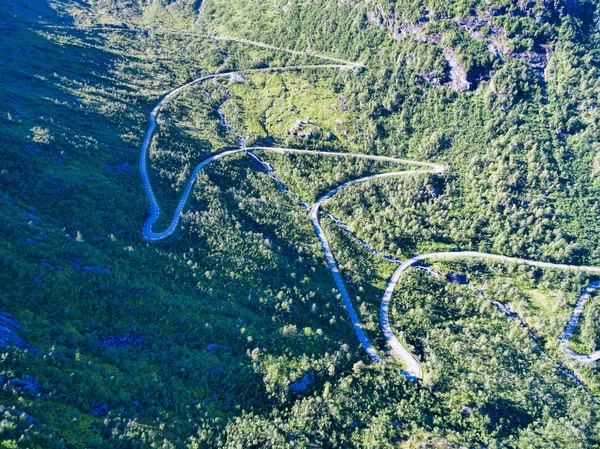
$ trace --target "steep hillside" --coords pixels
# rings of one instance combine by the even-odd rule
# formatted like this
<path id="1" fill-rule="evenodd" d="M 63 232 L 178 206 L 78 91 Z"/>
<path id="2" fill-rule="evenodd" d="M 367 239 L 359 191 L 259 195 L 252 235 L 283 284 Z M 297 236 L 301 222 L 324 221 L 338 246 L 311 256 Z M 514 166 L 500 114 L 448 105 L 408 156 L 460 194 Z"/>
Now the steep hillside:
<path id="1" fill-rule="evenodd" d="M 397 262 L 425 252 L 471 250 L 562 264 L 600 266 L 600 131 L 598 120 L 598 5 L 596 1 L 275 0 L 135 1 L 109 0 L 17 0 L 0 4 L 0 90 L 4 99 L 0 119 L 0 232 L 0 446 L 25 448 L 398 447 L 594 448 L 600 445 L 598 364 L 580 364 L 567 357 L 559 343 L 581 290 L 598 276 L 518 265 L 475 261 L 433 262 L 402 277 L 393 295 L 389 318 L 394 331 L 423 366 L 424 378 L 414 383 L 403 375 L 404 363 L 392 357 L 380 327 L 380 301 Z M 264 164 L 242 152 L 218 160 L 201 171 L 172 235 L 160 241 L 145 241 L 141 231 L 150 209 L 138 163 L 151 111 L 167 93 L 204 75 L 237 72 L 190 86 L 163 103 L 149 147 L 148 175 L 162 213 L 153 230 L 165 230 L 198 162 L 239 145 L 294 148 L 385 156 L 441 164 L 445 172 L 373 179 L 342 190 L 322 205 L 319 217 L 364 333 L 385 363 L 373 363 L 359 343 L 303 201 L 313 202 L 340 184 L 368 175 L 415 169 L 410 162 L 254 151 Z M 597 293 L 587 304 L 571 347 L 586 354 L 598 348 Z M 508 304 L 516 314 L 508 318 L 492 301 Z"/>

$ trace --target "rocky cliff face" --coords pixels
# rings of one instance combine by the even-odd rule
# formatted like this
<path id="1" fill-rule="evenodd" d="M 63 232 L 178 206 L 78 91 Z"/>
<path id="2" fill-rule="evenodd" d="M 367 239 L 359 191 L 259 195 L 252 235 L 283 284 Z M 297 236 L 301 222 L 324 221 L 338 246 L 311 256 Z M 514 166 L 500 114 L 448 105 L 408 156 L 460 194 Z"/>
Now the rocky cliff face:
<path id="1" fill-rule="evenodd" d="M 11 315 L 4 312 L 0 312 L 0 348 L 12 346 L 23 350 L 36 351 L 33 347 L 22 338 L 17 332 L 23 329 L 23 326 Z"/>
<path id="2" fill-rule="evenodd" d="M 168 0 L 168 8 L 174 12 L 182 15 L 195 16 L 202 4 L 202 0 Z"/>
<path id="3" fill-rule="evenodd" d="M 447 63 L 447 76 L 444 80 L 424 78 L 435 85 L 443 84 L 457 91 L 462 91 L 475 88 L 479 81 L 489 79 L 495 70 L 492 64 L 484 64 L 467 67 L 460 53 L 460 49 L 448 42 L 448 33 L 462 33 L 464 38 L 485 44 L 489 52 L 490 60 L 496 60 L 500 63 L 509 58 L 516 58 L 528 63 L 533 71 L 540 75 L 544 72 L 550 58 L 551 46 L 548 37 L 541 33 L 532 38 L 527 34 L 533 29 L 550 29 L 549 23 L 557 24 L 567 14 L 583 15 L 587 13 L 587 9 L 576 0 L 547 0 L 531 1 L 519 0 L 510 11 L 504 8 L 473 9 L 468 15 L 460 17 L 434 11 L 424 7 L 422 17 L 412 21 L 407 21 L 403 11 L 393 9 L 389 10 L 379 5 L 376 0 L 365 0 L 366 16 L 371 24 L 381 29 L 387 28 L 396 40 L 411 38 L 422 41 L 429 41 L 441 46 Z M 520 25 L 512 27 L 505 25 L 507 17 Z M 526 24 L 529 28 L 528 33 L 524 29 Z"/>

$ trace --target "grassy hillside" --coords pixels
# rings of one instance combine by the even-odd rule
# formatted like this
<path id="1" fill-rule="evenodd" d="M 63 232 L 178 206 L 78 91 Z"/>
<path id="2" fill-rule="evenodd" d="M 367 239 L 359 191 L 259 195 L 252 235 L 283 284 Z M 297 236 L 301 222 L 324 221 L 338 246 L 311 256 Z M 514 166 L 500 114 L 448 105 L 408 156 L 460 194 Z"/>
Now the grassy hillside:
<path id="1" fill-rule="evenodd" d="M 252 39 L 276 46 L 361 61 L 368 67 L 358 70 L 314 69 L 226 78 L 190 88 L 163 107 L 150 153 L 150 176 L 164 215 L 155 230 L 164 228 L 195 165 L 209 155 L 237 146 L 241 135 L 247 143 L 379 154 L 447 164 L 445 175 L 374 181 L 341 192 L 323 208 L 346 222 L 356 235 L 376 248 L 398 257 L 457 247 L 565 263 L 600 265 L 599 232 L 600 156 L 598 145 L 596 4 L 592 2 L 530 2 L 517 8 L 512 2 L 344 1 L 95 1 L 19 0 L 0 4 L 0 91 L 4 100 L 0 118 L 0 232 L 0 312 L 12 315 L 24 328 L 0 322 L 29 345 L 3 347 L 0 368 L 0 446 L 31 448 L 387 447 L 585 448 L 600 445 L 597 396 L 600 375 L 596 367 L 581 368 L 563 359 L 554 343 L 586 278 L 457 263 L 436 268 L 464 272 L 491 296 L 514 305 L 540 334 L 544 355 L 524 329 L 468 290 L 412 271 L 397 288 L 391 314 L 395 331 L 419 356 L 427 374 L 422 383 L 407 382 L 399 363 L 371 364 L 359 345 L 306 212 L 251 159 L 242 154 L 223 159 L 200 173 L 177 231 L 164 241 L 149 243 L 140 234 L 149 209 L 137 164 L 151 108 L 169 91 L 202 75 L 233 70 L 324 63 L 316 58 L 211 38 L 211 34 Z M 377 316 L 380 298 L 394 265 L 372 256 L 333 222 L 322 220 L 366 332 L 382 354 L 386 351 Z M 400 168 L 391 164 L 261 153 L 291 190 L 307 201 L 350 178 Z M 595 302 L 586 311 L 580 345 L 595 345 Z M 591 391 L 571 376 L 577 368 Z M 453 82 L 462 69 L 469 86 Z"/>

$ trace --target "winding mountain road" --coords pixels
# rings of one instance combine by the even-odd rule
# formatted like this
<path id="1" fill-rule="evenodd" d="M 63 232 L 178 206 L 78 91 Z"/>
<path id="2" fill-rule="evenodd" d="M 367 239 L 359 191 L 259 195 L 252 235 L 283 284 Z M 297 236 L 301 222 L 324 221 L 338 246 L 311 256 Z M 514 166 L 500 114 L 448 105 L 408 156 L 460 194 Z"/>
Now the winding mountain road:
<path id="1" fill-rule="evenodd" d="M 189 180 L 168 228 L 164 232 L 156 233 L 152 231 L 152 226 L 160 215 L 160 208 L 155 196 L 148 176 L 147 163 L 149 149 L 157 124 L 157 115 L 164 104 L 185 89 L 209 80 L 251 73 L 287 71 L 320 68 L 328 68 L 345 69 L 350 67 L 346 65 L 332 65 L 314 65 L 252 69 L 214 74 L 198 78 L 171 91 L 158 102 L 151 112 L 149 119 L 150 123 L 143 142 L 140 158 L 140 169 L 145 188 L 150 204 L 150 214 L 143 228 L 143 235 L 145 239 L 155 241 L 170 236 L 176 228 L 181 213 L 190 193 L 196 178 L 201 169 L 209 163 L 226 156 L 243 151 L 250 150 L 241 148 L 227 151 L 211 156 L 197 165 Z M 255 149 L 265 149 L 260 146 Z"/>
<path id="2" fill-rule="evenodd" d="M 600 287 L 600 281 L 596 281 L 587 286 L 581 295 L 576 305 L 574 312 L 570 321 L 566 328 L 564 336 L 561 339 L 561 343 L 565 344 L 565 351 L 567 355 L 576 361 L 582 363 L 592 363 L 600 360 L 600 350 L 588 355 L 579 354 L 575 352 L 568 347 L 568 343 L 577 327 L 580 319 L 583 312 L 583 308 L 593 292 Z"/>
<path id="3" fill-rule="evenodd" d="M 418 255 L 407 260 L 396 269 L 386 288 L 380 307 L 380 323 L 386 340 L 395 353 L 403 360 L 407 367 L 405 372 L 409 378 L 421 379 L 423 374 L 420 364 L 410 352 L 396 337 L 389 322 L 389 309 L 394 290 L 402 274 L 410 267 L 419 262 L 434 259 L 455 259 L 474 258 L 521 264 L 538 267 L 596 273 L 600 273 L 600 267 L 580 266 L 542 262 L 525 259 L 472 251 L 461 251 L 459 252 L 441 252 Z M 584 294 L 578 303 L 576 310 L 569 326 L 572 330 L 561 339 L 565 346 L 565 353 L 575 360 L 581 362 L 600 360 L 600 351 L 591 356 L 577 355 L 566 346 L 577 325 L 583 306 L 589 295 L 594 289 L 600 287 L 600 281 L 591 284 L 586 288 L 587 296 Z"/>
<path id="4" fill-rule="evenodd" d="M 341 190 L 354 184 L 371 180 L 393 176 L 402 176 L 426 173 L 442 173 L 445 169 L 440 165 L 390 157 L 362 154 L 265 147 L 238 148 L 212 155 L 198 164 L 189 179 L 168 227 L 164 231 L 156 232 L 152 229 L 160 215 L 160 208 L 149 180 L 147 163 L 149 150 L 157 125 L 157 117 L 163 105 L 185 89 L 208 80 L 242 74 L 274 71 L 333 68 L 338 69 L 356 69 L 362 65 L 323 56 L 319 56 L 323 59 L 344 63 L 338 64 L 310 65 L 256 69 L 251 69 L 210 75 L 198 78 L 175 89 L 166 94 L 156 105 L 151 112 L 149 119 L 150 123 L 143 142 L 140 158 L 140 170 L 148 199 L 150 203 L 150 213 L 142 229 L 142 234 L 145 239 L 151 241 L 161 240 L 171 235 L 176 229 L 183 210 L 199 173 L 204 167 L 214 161 L 237 153 L 261 150 L 283 153 L 316 154 L 326 156 L 342 156 L 415 165 L 425 168 L 421 170 L 402 171 L 377 174 L 356 179 L 339 186 L 322 196 L 310 209 L 311 220 L 323 249 L 329 267 L 337 287 L 341 295 L 359 341 L 371 359 L 378 362 L 382 361 L 366 336 L 346 289 L 324 231 L 320 225 L 318 212 L 321 204 Z M 258 45 L 267 48 L 276 48 L 270 46 Z M 244 40 L 245 43 L 257 44 Z"/>
<path id="5" fill-rule="evenodd" d="M 162 240 L 175 232 L 181 215 L 200 170 L 213 161 L 238 153 L 246 152 L 251 155 L 253 150 L 260 150 L 284 153 L 318 154 L 316 155 L 360 158 L 406 164 L 421 167 L 421 169 L 383 173 L 362 177 L 345 183 L 329 191 L 309 207 L 311 221 L 322 247 L 329 268 L 342 298 L 359 341 L 371 359 L 380 363 L 382 359 L 369 341 L 363 329 L 344 284 L 336 261 L 324 231 L 319 222 L 319 210 L 322 204 L 331 198 L 338 192 L 355 184 L 367 181 L 392 177 L 443 173 L 445 168 L 438 164 L 374 155 L 267 147 L 254 147 L 244 148 L 242 139 L 241 147 L 212 155 L 197 165 L 193 172 L 179 201 L 170 223 L 164 231 L 156 232 L 152 229 L 160 215 L 160 209 L 148 177 L 147 162 L 149 149 L 157 124 L 157 115 L 165 103 L 187 88 L 209 80 L 241 74 L 312 69 L 354 69 L 365 67 L 360 64 L 320 55 L 280 48 L 239 38 L 210 36 L 214 39 L 235 41 L 265 48 L 324 59 L 337 64 L 309 65 L 252 69 L 219 73 L 198 78 L 171 91 L 162 98 L 150 113 L 150 123 L 143 142 L 140 158 L 140 169 L 144 185 L 150 204 L 150 213 L 142 229 L 142 234 L 145 239 L 151 241 Z M 423 372 L 419 362 L 395 335 L 389 322 L 389 309 L 394 290 L 402 274 L 417 262 L 432 259 L 481 258 L 548 268 L 600 273 L 600 268 L 549 263 L 465 250 L 464 252 L 443 252 L 418 255 L 402 263 L 394 273 L 386 288 L 381 304 L 380 318 L 383 334 L 394 355 L 403 361 L 406 366 L 404 373 L 409 379 L 422 379 Z M 600 287 L 600 281 L 590 284 L 578 302 L 574 315 L 565 332 L 565 336 L 561 340 L 565 346 L 565 353 L 574 360 L 585 363 L 600 360 L 600 351 L 589 356 L 577 354 L 568 348 L 568 342 L 577 325 L 584 305 L 593 290 Z M 379 251 L 372 249 L 373 254 L 382 255 Z"/>

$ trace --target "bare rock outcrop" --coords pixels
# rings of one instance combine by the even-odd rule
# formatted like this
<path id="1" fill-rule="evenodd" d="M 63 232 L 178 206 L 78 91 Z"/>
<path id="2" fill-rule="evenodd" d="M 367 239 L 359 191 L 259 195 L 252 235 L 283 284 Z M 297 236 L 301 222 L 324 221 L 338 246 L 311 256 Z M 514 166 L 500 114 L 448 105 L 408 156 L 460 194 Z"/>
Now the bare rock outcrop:
<path id="1" fill-rule="evenodd" d="M 36 352 L 38 351 L 20 336 L 17 332 L 25 328 L 11 315 L 4 312 L 0 312 L 0 348 L 13 346 L 23 350 L 28 350 L 32 352 Z"/>
<path id="2" fill-rule="evenodd" d="M 538 42 L 531 48 L 516 50 L 509 47 L 509 43 L 519 37 L 507 35 L 506 31 L 498 24 L 494 17 L 505 13 L 505 10 L 474 10 L 469 17 L 452 17 L 437 13 L 429 9 L 421 19 L 409 23 L 405 22 L 400 11 L 386 11 L 380 6 L 374 5 L 371 0 L 365 0 L 366 5 L 371 5 L 366 14 L 369 22 L 381 29 L 387 28 L 391 33 L 394 39 L 399 40 L 411 36 L 416 40 L 432 42 L 443 45 L 443 34 L 427 32 L 427 26 L 442 19 L 451 20 L 455 23 L 458 30 L 467 34 L 472 39 L 485 42 L 491 55 L 500 61 L 510 58 L 516 58 L 528 63 L 534 72 L 543 73 L 550 57 L 548 46 Z M 448 79 L 442 81 L 438 77 L 422 74 L 423 78 L 432 85 L 444 85 L 460 92 L 472 89 L 481 79 L 490 79 L 493 70 L 492 66 L 484 66 L 467 71 L 457 58 L 457 50 L 444 44 L 443 53 L 448 65 Z M 547 20 L 540 16 L 540 11 L 531 9 L 531 2 L 519 1 L 520 12 L 514 13 L 518 15 L 527 15 L 541 21 Z M 553 2 L 549 0 L 555 13 L 564 14 L 555 8 Z M 576 5 L 576 0 L 569 2 Z"/>
<path id="3" fill-rule="evenodd" d="M 468 74 L 457 58 L 454 52 L 451 48 L 445 48 L 443 53 L 445 58 L 448 63 L 450 69 L 449 74 L 450 81 L 445 85 L 459 92 L 466 91 L 470 89 L 471 84 L 468 79 Z"/>
<path id="4" fill-rule="evenodd" d="M 299 381 L 290 384 L 288 388 L 290 392 L 298 393 L 302 393 L 306 391 L 310 385 L 315 384 L 314 373 L 312 372 L 306 372 L 303 376 Z"/>

